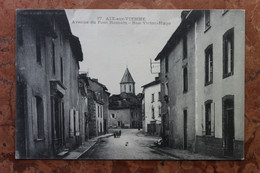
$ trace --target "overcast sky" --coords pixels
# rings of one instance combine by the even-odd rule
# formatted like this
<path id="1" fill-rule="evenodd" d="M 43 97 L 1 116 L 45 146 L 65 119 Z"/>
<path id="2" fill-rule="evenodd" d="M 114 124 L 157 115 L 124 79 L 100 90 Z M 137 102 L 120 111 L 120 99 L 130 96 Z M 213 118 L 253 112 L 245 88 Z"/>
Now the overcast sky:
<path id="1" fill-rule="evenodd" d="M 98 78 L 98 81 L 106 86 L 111 94 L 120 94 L 120 82 L 127 66 L 134 80 L 135 80 L 136 94 L 142 92 L 142 86 L 154 80 L 157 75 L 150 72 L 150 59 L 154 60 L 157 55 L 162 49 L 172 34 L 176 29 L 180 22 L 180 15 L 181 11 L 177 10 L 65 10 L 69 20 L 72 32 L 75 36 L 79 37 L 82 47 L 84 60 L 80 64 L 80 71 L 84 71 L 88 72 L 91 78 Z M 141 21 L 133 20 L 136 22 L 140 22 L 140 24 L 133 24 L 132 17 L 142 18 Z M 119 22 L 121 24 L 115 24 L 115 22 Z"/>

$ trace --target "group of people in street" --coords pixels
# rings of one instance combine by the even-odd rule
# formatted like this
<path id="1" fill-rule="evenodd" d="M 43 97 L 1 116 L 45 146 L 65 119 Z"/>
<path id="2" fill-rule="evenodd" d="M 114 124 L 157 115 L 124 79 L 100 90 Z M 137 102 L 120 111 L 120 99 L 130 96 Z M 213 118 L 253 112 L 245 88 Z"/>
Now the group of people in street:
<path id="1" fill-rule="evenodd" d="M 117 131 L 115 131 L 114 134 L 114 138 L 120 138 L 121 134 L 121 130 Z"/>

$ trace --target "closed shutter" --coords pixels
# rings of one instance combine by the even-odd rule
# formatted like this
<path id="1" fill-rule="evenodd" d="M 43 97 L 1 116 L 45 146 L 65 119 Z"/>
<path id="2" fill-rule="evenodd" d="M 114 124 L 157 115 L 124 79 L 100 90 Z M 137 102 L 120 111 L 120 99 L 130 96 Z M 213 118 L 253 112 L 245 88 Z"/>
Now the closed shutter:
<path id="1" fill-rule="evenodd" d="M 75 111 L 75 126 L 76 136 L 79 136 L 80 135 L 79 126 L 79 112 L 77 111 Z"/>
<path id="2" fill-rule="evenodd" d="M 215 136 L 215 102 L 211 103 L 211 135 L 214 136 Z"/>
<path id="3" fill-rule="evenodd" d="M 37 139 L 38 138 L 37 133 L 38 135 L 37 120 L 37 108 L 36 97 L 32 97 L 32 98 L 31 102 L 32 101 L 31 105 L 32 104 L 31 108 L 32 114 L 33 115 L 32 118 L 32 123 L 33 121 L 32 126 L 33 130 L 32 131 L 33 135 L 33 139 Z"/>

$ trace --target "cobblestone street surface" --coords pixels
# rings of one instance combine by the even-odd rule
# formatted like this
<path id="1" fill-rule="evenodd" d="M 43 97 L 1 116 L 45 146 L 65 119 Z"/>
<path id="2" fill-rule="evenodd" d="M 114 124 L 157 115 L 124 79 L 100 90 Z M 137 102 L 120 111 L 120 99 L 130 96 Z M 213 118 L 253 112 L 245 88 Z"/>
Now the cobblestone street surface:
<path id="1" fill-rule="evenodd" d="M 154 143 L 156 141 L 159 139 L 158 137 L 146 136 L 140 131 L 136 129 L 122 129 L 121 137 L 119 138 L 110 137 L 101 139 L 98 143 L 83 155 L 82 155 L 80 159 L 117 159 L 125 159 L 129 160 L 133 159 L 138 160 L 146 159 L 159 160 L 173 160 L 178 159 L 174 157 L 154 149 L 150 148 Z"/>

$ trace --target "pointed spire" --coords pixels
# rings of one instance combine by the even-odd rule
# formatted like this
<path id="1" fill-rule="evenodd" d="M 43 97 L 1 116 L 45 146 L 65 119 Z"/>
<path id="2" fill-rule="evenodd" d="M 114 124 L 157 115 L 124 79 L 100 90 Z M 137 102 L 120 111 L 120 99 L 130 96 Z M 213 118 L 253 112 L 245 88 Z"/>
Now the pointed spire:
<path id="1" fill-rule="evenodd" d="M 127 67 L 120 83 L 120 84 L 127 83 L 135 83 L 128 69 L 128 67 Z"/>

